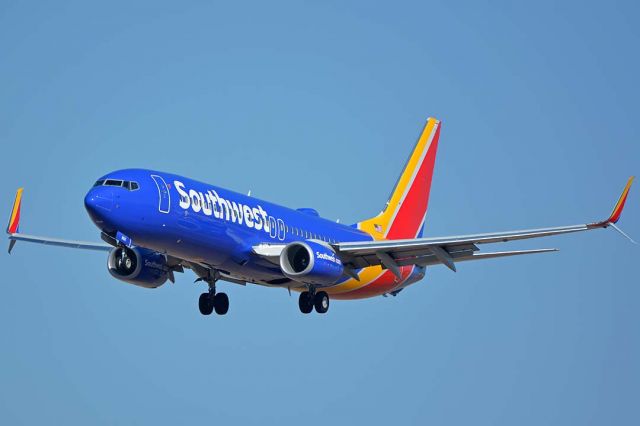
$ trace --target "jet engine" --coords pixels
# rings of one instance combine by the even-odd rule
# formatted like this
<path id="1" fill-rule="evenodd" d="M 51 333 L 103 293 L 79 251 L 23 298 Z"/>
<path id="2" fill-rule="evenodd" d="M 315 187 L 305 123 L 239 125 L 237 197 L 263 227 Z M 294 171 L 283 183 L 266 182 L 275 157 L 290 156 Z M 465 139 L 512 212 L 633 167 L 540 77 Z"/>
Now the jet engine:
<path id="1" fill-rule="evenodd" d="M 142 287 L 149 288 L 155 288 L 164 284 L 170 275 L 165 256 L 150 250 L 142 248 L 116 247 L 110 251 L 108 259 L 108 268 L 111 275 L 119 280 Z"/>
<path id="2" fill-rule="evenodd" d="M 330 246 L 311 241 L 298 241 L 288 244 L 282 251 L 280 257 L 280 266 L 283 273 L 289 279 L 311 285 L 324 286 L 329 286 L 336 283 L 343 274 L 344 269 L 341 260 Z"/>

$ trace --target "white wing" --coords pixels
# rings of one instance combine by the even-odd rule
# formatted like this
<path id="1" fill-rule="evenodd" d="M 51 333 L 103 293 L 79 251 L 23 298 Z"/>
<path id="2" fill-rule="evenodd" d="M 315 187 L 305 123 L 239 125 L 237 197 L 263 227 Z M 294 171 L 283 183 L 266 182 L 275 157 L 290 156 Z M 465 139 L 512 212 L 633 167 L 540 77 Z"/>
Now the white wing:
<path id="1" fill-rule="evenodd" d="M 608 219 L 599 222 L 568 226 L 506 232 L 446 237 L 372 241 L 360 242 L 345 242 L 334 244 L 333 247 L 340 256 L 346 266 L 356 269 L 376 265 L 382 265 L 396 274 L 400 276 L 399 267 L 412 264 L 424 266 L 442 263 L 454 271 L 456 270 L 455 263 L 461 261 L 476 260 L 507 256 L 555 251 L 555 249 L 546 249 L 488 253 L 478 253 L 480 244 L 495 243 L 534 238 L 584 231 L 611 226 L 621 232 L 615 225 L 619 218 L 625 203 L 633 178 L 631 177 Z"/>

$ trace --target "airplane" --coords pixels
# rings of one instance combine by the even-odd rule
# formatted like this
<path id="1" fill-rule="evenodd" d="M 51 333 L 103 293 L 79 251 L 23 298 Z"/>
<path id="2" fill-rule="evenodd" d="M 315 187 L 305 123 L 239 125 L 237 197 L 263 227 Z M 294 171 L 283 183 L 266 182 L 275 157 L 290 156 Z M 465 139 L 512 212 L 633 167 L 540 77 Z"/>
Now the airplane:
<path id="1" fill-rule="evenodd" d="M 312 208 L 291 209 L 270 202 L 170 173 L 139 169 L 118 170 L 100 177 L 86 194 L 84 204 L 89 217 L 100 231 L 102 242 L 85 242 L 29 235 L 19 232 L 23 188 L 18 189 L 7 229 L 10 254 L 17 241 L 108 252 L 107 270 L 116 279 L 145 288 L 157 288 L 168 281 L 175 282 L 174 273 L 190 269 L 209 287 L 199 298 L 198 304 L 201 315 L 227 314 L 230 300 L 225 293 L 217 291 L 217 282 L 223 281 L 241 285 L 254 284 L 298 292 L 298 308 L 303 313 L 327 313 L 331 300 L 361 299 L 377 296 L 394 296 L 424 278 L 427 267 L 441 264 L 455 272 L 460 262 L 557 251 L 553 249 L 545 249 L 481 252 L 480 245 L 527 239 L 612 227 L 626 236 L 616 225 L 621 215 L 634 177 L 629 179 L 610 216 L 602 221 L 570 226 L 448 237 L 422 237 L 441 126 L 441 121 L 429 117 L 383 210 L 377 216 L 347 225 L 323 218 Z"/>

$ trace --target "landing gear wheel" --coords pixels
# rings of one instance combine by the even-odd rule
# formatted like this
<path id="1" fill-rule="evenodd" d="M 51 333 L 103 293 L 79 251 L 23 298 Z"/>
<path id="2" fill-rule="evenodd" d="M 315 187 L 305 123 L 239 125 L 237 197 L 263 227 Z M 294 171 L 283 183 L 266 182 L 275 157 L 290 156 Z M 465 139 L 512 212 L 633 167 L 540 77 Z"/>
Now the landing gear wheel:
<path id="1" fill-rule="evenodd" d="M 214 300 L 211 296 L 210 293 L 202 293 L 199 298 L 199 309 L 201 314 L 204 315 L 209 315 L 213 312 L 214 306 Z"/>
<path id="2" fill-rule="evenodd" d="M 218 293 L 214 296 L 213 303 L 215 310 L 218 315 L 224 315 L 228 312 L 229 306 L 229 299 L 226 293 Z"/>
<path id="3" fill-rule="evenodd" d="M 299 300 L 299 307 L 300 311 L 304 314 L 310 314 L 313 309 L 313 304 L 311 294 L 307 291 L 300 293 Z"/>
<path id="4" fill-rule="evenodd" d="M 314 298 L 314 303 L 315 309 L 317 313 L 323 314 L 327 312 L 329 308 L 329 297 L 327 293 L 323 291 L 316 293 L 315 297 Z"/>

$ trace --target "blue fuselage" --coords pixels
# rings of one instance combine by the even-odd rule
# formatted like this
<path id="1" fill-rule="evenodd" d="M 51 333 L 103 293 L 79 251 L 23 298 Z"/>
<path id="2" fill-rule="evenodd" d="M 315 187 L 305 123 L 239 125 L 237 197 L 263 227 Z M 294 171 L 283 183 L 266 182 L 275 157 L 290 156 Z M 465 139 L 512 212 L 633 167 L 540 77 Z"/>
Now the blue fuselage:
<path id="1" fill-rule="evenodd" d="M 266 284 L 277 284 L 283 277 L 279 267 L 253 254 L 252 248 L 261 243 L 284 244 L 294 241 L 313 239 L 329 242 L 372 240 L 371 236 L 355 228 L 321 218 L 313 209 L 291 209 L 249 196 L 172 174 L 140 169 L 128 169 L 113 172 L 102 177 L 85 197 L 85 206 L 92 220 L 101 231 L 112 237 L 119 231 L 133 240 L 133 244 L 189 261 L 209 265 L 243 281 Z"/>

